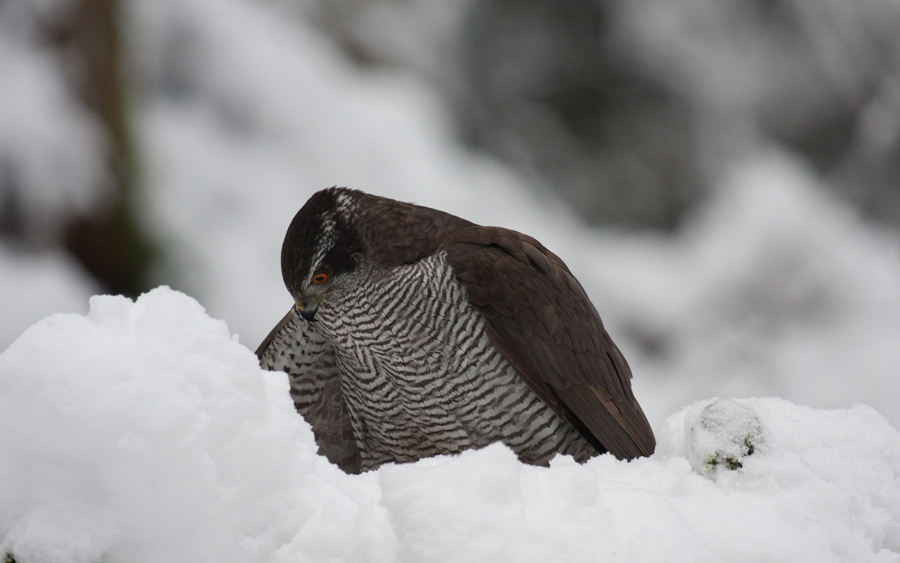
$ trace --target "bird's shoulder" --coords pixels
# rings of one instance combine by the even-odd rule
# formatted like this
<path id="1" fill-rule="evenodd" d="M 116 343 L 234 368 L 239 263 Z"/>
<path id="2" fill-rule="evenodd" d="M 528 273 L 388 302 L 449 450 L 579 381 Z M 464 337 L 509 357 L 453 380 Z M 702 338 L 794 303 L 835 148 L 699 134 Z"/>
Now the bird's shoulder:
<path id="1" fill-rule="evenodd" d="M 427 207 L 366 194 L 359 202 L 360 213 L 358 224 L 369 247 L 368 252 L 373 261 L 383 267 L 393 267 L 415 263 L 436 253 L 444 240 L 454 232 L 474 226 L 471 222 L 451 214 Z"/>

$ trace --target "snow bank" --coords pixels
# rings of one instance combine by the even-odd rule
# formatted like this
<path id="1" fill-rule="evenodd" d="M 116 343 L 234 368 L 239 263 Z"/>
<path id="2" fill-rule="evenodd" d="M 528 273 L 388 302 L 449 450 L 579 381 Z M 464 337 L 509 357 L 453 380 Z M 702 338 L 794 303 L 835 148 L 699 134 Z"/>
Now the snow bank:
<path id="1" fill-rule="evenodd" d="M 19 563 L 31 561 L 263 561 L 275 559 L 281 549 L 312 560 L 384 560 L 377 552 L 389 547 L 390 532 L 377 505 L 377 491 L 368 479 L 352 481 L 317 455 L 310 430 L 294 412 L 283 375 L 260 371 L 253 353 L 233 340 L 224 322 L 210 319 L 193 299 L 167 289 L 157 289 L 134 302 L 122 297 L 93 297 L 88 316 L 55 315 L 30 328 L 0 358 L 0 494 L 0 548 L 14 552 Z M 368 542 L 373 535 L 387 539 Z"/>
<path id="2" fill-rule="evenodd" d="M 518 464 L 507 449 L 496 445 L 455 459 L 381 468 L 382 503 L 391 511 L 402 560 L 425 561 L 896 561 L 900 554 L 900 436 L 876 411 L 860 405 L 846 410 L 818 411 L 774 399 L 747 399 L 739 405 L 757 416 L 763 431 L 752 455 L 743 458 L 740 471 L 719 470 L 715 481 L 700 476 L 685 457 L 695 448 L 687 418 L 715 402 L 709 400 L 673 415 L 659 432 L 659 452 L 651 458 L 625 463 L 604 455 L 581 466 L 568 459 L 556 459 L 549 470 Z M 734 440 L 734 428 L 727 425 L 710 434 L 702 446 L 727 448 Z"/>
<path id="3" fill-rule="evenodd" d="M 524 466 L 503 446 L 401 466 L 388 466 L 361 476 L 346 476 L 317 455 L 309 427 L 293 412 L 284 375 L 260 371 L 252 353 L 237 342 L 223 322 L 209 318 L 194 299 L 162 287 L 132 302 L 122 297 L 93 297 L 88 315 L 54 315 L 29 328 L 0 358 L 0 526 L 0 549 L 14 553 L 19 562 L 314 561 L 894 561 L 900 560 L 900 434 L 868 406 L 822 412 L 776 399 L 700 402 L 674 415 L 657 431 L 660 446 L 654 457 L 626 463 L 604 455 L 582 466 L 560 457 L 547 468 Z M 703 470 L 703 462 L 752 436 L 753 453 L 737 452 L 741 468 Z"/>

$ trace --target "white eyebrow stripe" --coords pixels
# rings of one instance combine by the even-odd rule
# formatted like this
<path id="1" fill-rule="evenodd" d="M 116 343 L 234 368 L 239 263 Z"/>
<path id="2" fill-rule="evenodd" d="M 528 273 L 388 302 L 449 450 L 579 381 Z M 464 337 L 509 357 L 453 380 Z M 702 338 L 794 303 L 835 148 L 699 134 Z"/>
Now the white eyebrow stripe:
<path id="1" fill-rule="evenodd" d="M 339 212 L 345 212 L 349 210 L 354 199 L 347 193 L 343 192 L 337 196 L 337 207 Z"/>
<path id="2" fill-rule="evenodd" d="M 324 212 L 320 217 L 321 230 L 316 239 L 316 250 L 311 261 L 310 269 L 307 273 L 303 286 L 305 288 L 309 286 L 315 273 L 328 253 L 334 246 L 336 242 L 336 218 L 339 216 L 347 220 L 349 215 L 361 204 L 355 194 L 345 191 L 339 191 L 335 198 L 335 209 Z"/>
<path id="3" fill-rule="evenodd" d="M 329 214 L 322 219 L 322 229 L 317 238 L 315 253 L 311 262 L 310 268 L 304 281 L 303 287 L 305 288 L 309 286 L 315 273 L 319 267 L 324 258 L 334 245 L 335 239 L 335 231 L 336 223 L 333 216 Z"/>

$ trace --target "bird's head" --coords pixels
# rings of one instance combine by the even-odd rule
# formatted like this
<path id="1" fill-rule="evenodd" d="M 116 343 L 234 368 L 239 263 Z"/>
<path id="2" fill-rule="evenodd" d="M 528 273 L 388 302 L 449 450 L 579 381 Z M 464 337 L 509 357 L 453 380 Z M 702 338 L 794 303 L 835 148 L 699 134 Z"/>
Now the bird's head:
<path id="1" fill-rule="evenodd" d="M 282 248 L 282 273 L 285 284 L 295 301 L 298 310 L 303 317 L 312 321 L 320 304 L 326 299 L 328 294 L 345 285 L 349 274 L 356 272 L 361 268 L 365 247 L 358 228 L 354 219 L 362 193 L 342 188 L 329 188 L 313 195 L 294 217 L 288 229 Z"/>

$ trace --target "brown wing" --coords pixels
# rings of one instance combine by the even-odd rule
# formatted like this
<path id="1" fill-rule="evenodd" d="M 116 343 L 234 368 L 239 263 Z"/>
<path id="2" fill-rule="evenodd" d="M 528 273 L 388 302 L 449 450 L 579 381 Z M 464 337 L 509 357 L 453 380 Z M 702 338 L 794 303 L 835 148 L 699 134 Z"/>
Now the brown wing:
<path id="1" fill-rule="evenodd" d="M 291 395 L 297 410 L 312 427 L 320 453 L 347 473 L 361 473 L 361 457 L 355 440 L 349 412 L 341 389 L 339 369 L 335 361 L 333 349 L 315 329 L 312 324 L 307 322 L 292 308 L 270 333 L 255 352 L 262 368 L 274 371 L 284 371 L 288 374 L 291 386 Z"/>
<path id="2" fill-rule="evenodd" d="M 468 227 L 475 226 L 471 222 L 438 210 L 370 195 L 364 194 L 360 204 L 366 209 L 360 220 L 360 227 L 365 233 L 364 239 L 371 245 L 368 249 L 369 258 L 382 268 L 386 269 L 404 264 L 411 264 L 435 253 L 442 240 L 450 233 Z"/>
<path id="3" fill-rule="evenodd" d="M 655 439 L 649 424 L 631 389 L 631 372 L 624 358 L 607 333 L 596 310 L 581 286 L 560 259 L 531 237 L 503 228 L 472 226 L 450 235 L 441 245 L 458 279 L 467 289 L 470 301 L 487 319 L 486 331 L 490 339 L 535 392 L 562 417 L 570 422 L 600 451 L 609 451 L 621 460 L 651 455 L 655 448 Z"/>

